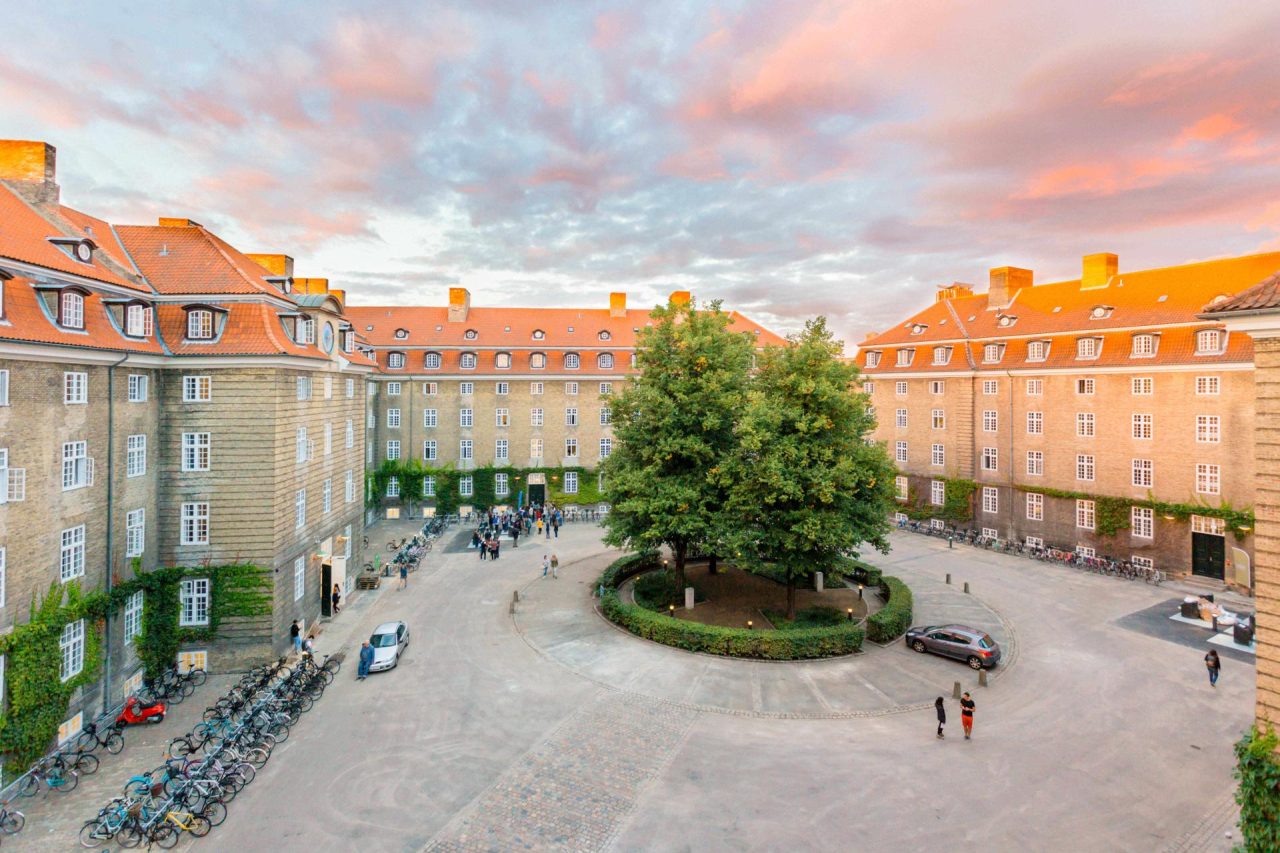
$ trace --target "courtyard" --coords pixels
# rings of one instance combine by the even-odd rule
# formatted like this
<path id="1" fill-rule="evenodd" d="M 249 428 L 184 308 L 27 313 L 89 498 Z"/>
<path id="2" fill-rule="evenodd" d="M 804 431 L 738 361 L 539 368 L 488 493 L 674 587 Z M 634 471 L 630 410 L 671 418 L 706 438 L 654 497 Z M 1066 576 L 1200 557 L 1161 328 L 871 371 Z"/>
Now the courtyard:
<path id="1" fill-rule="evenodd" d="M 405 619 L 414 639 L 400 668 L 357 683 L 347 667 L 297 734 L 281 746 L 211 842 L 218 849 L 261 849 L 269 826 L 272 846 L 284 850 L 921 850 L 961 847 L 990 850 L 1227 850 L 1232 813 L 1231 745 L 1252 719 L 1252 664 L 1227 658 L 1216 690 L 1205 680 L 1200 651 L 1119 624 L 1128 616 L 1178 596 L 1177 591 L 1126 582 L 896 532 L 891 555 L 871 559 L 915 588 L 917 622 L 979 621 L 1006 649 L 1006 661 L 982 688 L 964 664 L 912 653 L 900 642 L 837 660 L 787 664 L 709 658 L 651 644 L 619 631 L 592 610 L 591 584 L 616 553 L 602 547 L 595 524 L 566 525 L 558 540 L 527 540 L 494 563 L 453 547 L 437 547 L 402 593 L 392 583 L 359 595 L 319 639 L 318 652 L 353 651 L 379 621 Z M 978 706 L 974 740 L 961 739 L 953 684 L 972 691 Z M 932 699 L 948 697 L 948 738 L 935 740 Z M 560 557 L 560 579 L 541 580 L 541 556 L 554 550 Z M 75 792 L 61 804 L 79 814 L 97 808 Z M 43 829 L 32 818 L 22 841 L 37 842 Z"/>

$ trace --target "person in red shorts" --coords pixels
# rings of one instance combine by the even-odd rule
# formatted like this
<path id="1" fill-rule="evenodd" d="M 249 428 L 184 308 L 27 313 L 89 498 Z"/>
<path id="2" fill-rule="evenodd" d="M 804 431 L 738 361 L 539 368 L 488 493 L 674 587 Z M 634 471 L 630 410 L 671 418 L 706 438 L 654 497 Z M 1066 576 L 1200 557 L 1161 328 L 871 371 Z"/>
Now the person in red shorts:
<path id="1" fill-rule="evenodd" d="M 960 700 L 964 736 L 966 740 L 971 739 L 973 723 L 973 716 L 975 708 L 975 703 L 968 692 L 965 692 Z"/>

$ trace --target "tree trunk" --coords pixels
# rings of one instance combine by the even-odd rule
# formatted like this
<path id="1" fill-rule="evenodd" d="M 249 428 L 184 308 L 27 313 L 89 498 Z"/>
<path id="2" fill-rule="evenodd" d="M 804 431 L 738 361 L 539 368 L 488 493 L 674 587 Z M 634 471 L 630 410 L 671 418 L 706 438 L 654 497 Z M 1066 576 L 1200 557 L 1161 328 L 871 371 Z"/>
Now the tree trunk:
<path id="1" fill-rule="evenodd" d="M 687 546 L 682 542 L 676 544 L 674 548 L 675 568 L 675 573 L 674 577 L 677 594 L 683 596 L 686 585 L 685 567 Z"/>
<path id="2" fill-rule="evenodd" d="M 714 553 L 710 555 L 709 560 L 708 572 L 711 576 L 717 574 L 718 568 L 718 556 Z"/>
<path id="3" fill-rule="evenodd" d="M 788 621 L 794 621 L 796 617 L 796 594 L 797 582 L 795 576 L 789 576 L 787 582 L 787 617 Z"/>

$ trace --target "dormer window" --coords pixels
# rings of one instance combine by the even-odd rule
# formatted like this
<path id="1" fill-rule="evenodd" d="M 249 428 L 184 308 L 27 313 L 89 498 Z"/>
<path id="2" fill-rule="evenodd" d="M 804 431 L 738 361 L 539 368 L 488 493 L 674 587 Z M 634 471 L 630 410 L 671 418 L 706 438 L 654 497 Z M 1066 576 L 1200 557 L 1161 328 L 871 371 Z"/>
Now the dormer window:
<path id="1" fill-rule="evenodd" d="M 1018 319 L 1016 315 L 1006 314 L 999 314 L 997 321 L 997 325 L 1002 328 L 1008 328 L 1013 326 Z"/>
<path id="2" fill-rule="evenodd" d="M 1099 339 L 1091 337 L 1077 339 L 1077 359 L 1096 359 L 1099 353 Z"/>
<path id="3" fill-rule="evenodd" d="M 297 343 L 302 344 L 315 344 L 315 322 L 312 318 L 306 317 L 300 317 L 297 322 Z"/>
<path id="4" fill-rule="evenodd" d="M 530 369 L 544 369 L 546 366 L 546 355 L 543 353 L 533 353 L 530 357 Z"/>
<path id="5" fill-rule="evenodd" d="M 213 312 L 206 309 L 195 309 L 188 312 L 187 317 L 187 340 L 208 340 L 214 338 Z"/>
<path id="6" fill-rule="evenodd" d="M 405 362 L 405 354 L 401 352 L 392 352 L 388 354 L 387 361 L 387 365 L 389 369 L 403 369 Z"/>
<path id="7" fill-rule="evenodd" d="M 127 306 L 125 312 L 125 332 L 127 336 L 142 338 L 151 336 L 153 331 L 153 314 L 150 306 L 136 303 Z"/>
<path id="8" fill-rule="evenodd" d="M 1090 319 L 1105 319 L 1110 317 L 1114 309 L 1112 306 L 1098 305 L 1093 308 L 1090 313 Z"/>
<path id="9" fill-rule="evenodd" d="M 612 369 L 614 365 L 614 359 L 612 353 L 603 353 L 597 356 L 597 365 L 599 369 Z"/>
<path id="10" fill-rule="evenodd" d="M 464 333 L 464 338 L 468 340 L 474 340 L 478 338 L 478 331 L 474 329 L 467 329 Z"/>
<path id="11" fill-rule="evenodd" d="M 510 369 L 512 361 L 511 353 L 501 352 L 495 355 L 495 369 Z"/>
<path id="12" fill-rule="evenodd" d="M 928 326 L 925 324 L 918 323 L 911 326 L 910 331 L 912 335 L 918 335 L 922 334 L 927 330 Z"/>
<path id="13" fill-rule="evenodd" d="M 355 337 L 354 330 L 350 328 L 345 328 L 340 331 L 339 340 L 339 345 L 341 350 L 346 353 L 352 353 L 353 343 Z"/>
<path id="14" fill-rule="evenodd" d="M 896 358 L 896 366 L 909 366 L 912 362 L 914 355 L 914 348 L 904 348 L 897 350 Z"/>
<path id="15" fill-rule="evenodd" d="M 1196 354 L 1216 354 L 1220 352 L 1222 347 L 1221 342 L 1222 338 L 1220 330 L 1214 329 L 1208 329 L 1197 332 L 1196 337 Z"/>
<path id="16" fill-rule="evenodd" d="M 983 346 L 983 362 L 991 364 L 1001 362 L 1005 344 L 990 343 Z"/>
<path id="17" fill-rule="evenodd" d="M 564 356 L 563 365 L 565 369 L 578 369 L 580 362 L 579 355 L 575 353 L 566 353 Z"/>
<path id="18" fill-rule="evenodd" d="M 1042 340 L 1029 341 L 1027 347 L 1027 360 L 1038 362 L 1045 361 L 1049 352 L 1051 342 Z"/>
<path id="19" fill-rule="evenodd" d="M 532 334 L 532 340 L 541 340 L 545 339 L 545 332 L 540 329 L 535 329 Z"/>
<path id="20" fill-rule="evenodd" d="M 466 352 L 461 355 L 459 364 L 461 369 L 472 370 L 476 368 L 477 364 L 477 357 L 475 353 L 470 352 Z"/>
<path id="21" fill-rule="evenodd" d="M 880 362 L 881 353 L 878 351 L 868 351 L 866 354 L 866 368 L 877 368 Z"/>
<path id="22" fill-rule="evenodd" d="M 440 369 L 442 364 L 442 358 L 440 353 L 436 352 L 427 352 L 424 356 L 424 368 L 432 370 Z"/>
<path id="23" fill-rule="evenodd" d="M 60 296 L 58 322 L 63 328 L 84 330 L 84 297 L 82 293 L 74 291 L 63 291 Z"/>
<path id="24" fill-rule="evenodd" d="M 952 347 L 948 346 L 938 346 L 933 348 L 933 364 L 938 365 L 944 365 L 948 364 L 952 353 Z"/>
<path id="25" fill-rule="evenodd" d="M 602 341 L 606 341 L 611 340 L 611 333 L 607 330 L 601 330 L 598 335 L 598 339 Z"/>
<path id="26" fill-rule="evenodd" d="M 402 328 L 394 330 L 394 338 L 401 340 L 407 339 L 409 334 L 407 330 Z"/>
<path id="27" fill-rule="evenodd" d="M 50 238 L 50 242 L 64 251 L 75 260 L 83 264 L 90 265 L 93 261 L 93 252 L 97 245 L 92 240 L 86 239 L 58 238 Z"/>
<path id="28" fill-rule="evenodd" d="M 1155 355 L 1156 347 L 1156 337 L 1154 334 L 1145 333 L 1134 335 L 1132 339 L 1132 346 L 1131 355 L 1134 357 L 1151 357 Z"/>

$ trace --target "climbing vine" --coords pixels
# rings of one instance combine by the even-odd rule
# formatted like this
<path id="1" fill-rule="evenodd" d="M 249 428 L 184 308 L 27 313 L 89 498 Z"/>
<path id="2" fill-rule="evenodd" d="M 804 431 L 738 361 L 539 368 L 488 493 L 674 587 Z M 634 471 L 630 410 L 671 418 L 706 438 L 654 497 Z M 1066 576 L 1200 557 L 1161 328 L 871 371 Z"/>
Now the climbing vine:
<path id="1" fill-rule="evenodd" d="M 1019 484 L 1014 487 L 1021 491 L 1043 494 L 1052 497 L 1071 500 L 1091 500 L 1095 502 L 1095 520 L 1097 532 L 1107 537 L 1130 527 L 1131 509 L 1135 507 L 1150 509 L 1169 520 L 1187 522 L 1193 514 L 1222 519 L 1238 540 L 1242 540 L 1255 525 L 1255 517 L 1252 509 L 1236 509 L 1228 503 L 1215 507 L 1200 503 L 1178 503 L 1161 501 L 1153 499 L 1131 499 L 1097 495 L 1088 493 Z"/>
<path id="2" fill-rule="evenodd" d="M 902 512 L 911 518 L 919 520 L 938 518 L 955 522 L 966 522 L 971 520 L 973 515 L 973 506 L 972 497 L 978 486 L 974 481 L 958 478 L 952 479 L 934 478 L 932 479 L 944 479 L 945 485 L 944 504 L 940 506 L 921 502 L 915 487 L 909 487 L 908 499 L 905 505 L 899 505 L 898 511 Z"/>
<path id="3" fill-rule="evenodd" d="M 1280 758 L 1277 754 L 1278 741 L 1276 732 L 1268 727 L 1265 731 L 1256 726 L 1234 746 L 1237 764 L 1234 774 L 1240 785 L 1234 798 L 1240 807 L 1240 828 L 1245 844 L 1243 848 L 1234 848 L 1244 853 L 1280 850 Z"/>
<path id="4" fill-rule="evenodd" d="M 489 507 L 504 501 L 514 503 L 520 492 L 528 492 L 529 474 L 540 473 L 546 475 L 546 498 L 554 504 L 594 504 L 604 500 L 595 470 L 579 467 L 547 467 L 527 468 L 486 466 L 468 470 L 427 466 L 417 459 L 404 460 L 387 460 L 367 474 L 367 506 L 378 506 L 388 499 L 386 494 L 391 478 L 396 477 L 401 502 L 431 505 L 441 514 L 453 513 L 463 503 L 479 507 Z M 563 491 L 566 473 L 578 474 L 578 492 L 570 494 Z M 496 494 L 496 478 L 497 474 L 507 474 L 508 495 Z M 434 477 L 434 496 L 422 497 L 423 485 L 427 477 Z M 462 496 L 460 486 L 463 477 L 471 477 L 472 490 L 470 495 Z"/>

